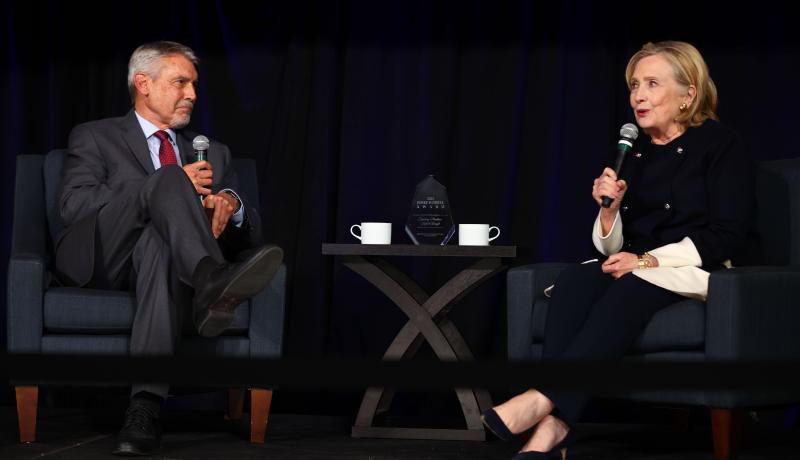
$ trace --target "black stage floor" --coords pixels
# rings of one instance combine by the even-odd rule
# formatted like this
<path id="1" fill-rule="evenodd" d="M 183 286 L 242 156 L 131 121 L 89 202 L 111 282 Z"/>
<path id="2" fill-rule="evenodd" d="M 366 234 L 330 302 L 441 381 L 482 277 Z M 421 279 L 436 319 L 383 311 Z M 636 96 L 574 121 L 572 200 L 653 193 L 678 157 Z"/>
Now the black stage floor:
<path id="1" fill-rule="evenodd" d="M 270 417 L 265 445 L 250 444 L 246 438 L 246 420 L 235 425 L 225 421 L 220 411 L 171 407 L 165 415 L 165 432 L 162 449 L 154 458 L 161 459 L 493 459 L 508 459 L 521 445 L 521 441 L 505 443 L 495 439 L 485 442 L 355 439 L 348 436 L 352 417 L 274 413 Z M 639 423 L 621 422 L 589 422 L 578 425 L 578 442 L 569 452 L 569 459 L 620 459 L 624 460 L 667 459 L 712 459 L 710 430 L 705 412 L 699 409 L 680 410 L 653 409 L 659 416 L 640 417 Z M 88 459 L 115 458 L 110 455 L 123 408 L 107 404 L 99 409 L 49 407 L 45 404 L 39 409 L 38 442 L 25 445 L 17 443 L 16 414 L 12 405 L 0 406 L 0 459 Z M 740 459 L 800 459 L 800 431 L 793 419 L 794 409 L 781 408 L 747 414 Z"/>

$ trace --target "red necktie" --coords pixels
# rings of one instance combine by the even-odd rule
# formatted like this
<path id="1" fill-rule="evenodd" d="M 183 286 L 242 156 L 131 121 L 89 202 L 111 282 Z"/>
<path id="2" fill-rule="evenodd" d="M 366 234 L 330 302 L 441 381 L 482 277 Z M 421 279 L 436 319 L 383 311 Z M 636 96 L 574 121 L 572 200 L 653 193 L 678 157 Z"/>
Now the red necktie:
<path id="1" fill-rule="evenodd" d="M 168 135 L 165 130 L 159 130 L 153 134 L 160 140 L 159 155 L 159 159 L 162 167 L 168 165 L 177 164 L 175 152 Z"/>

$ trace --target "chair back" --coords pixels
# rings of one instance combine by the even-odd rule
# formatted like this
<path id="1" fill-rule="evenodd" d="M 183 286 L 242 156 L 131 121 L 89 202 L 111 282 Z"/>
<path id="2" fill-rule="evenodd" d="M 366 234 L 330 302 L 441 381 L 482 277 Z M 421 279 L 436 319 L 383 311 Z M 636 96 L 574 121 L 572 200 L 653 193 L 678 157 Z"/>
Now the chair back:
<path id="1" fill-rule="evenodd" d="M 66 149 L 55 149 L 46 154 L 43 165 L 43 179 L 44 185 L 46 217 L 51 240 L 54 244 L 56 238 L 63 228 L 63 222 L 59 211 L 58 196 L 58 192 L 61 180 L 61 173 L 66 152 Z"/>
<path id="2" fill-rule="evenodd" d="M 760 265 L 800 265 L 800 157 L 791 159 L 759 162 L 756 187 L 757 209 L 756 231 L 758 235 L 757 248 L 750 250 L 758 254 L 755 258 L 747 257 Z"/>
<path id="3" fill-rule="evenodd" d="M 236 191 L 246 198 L 249 204 L 256 209 L 260 209 L 258 182 L 256 164 L 256 160 L 249 158 L 233 158 L 233 167 L 237 174 L 239 190 Z"/>

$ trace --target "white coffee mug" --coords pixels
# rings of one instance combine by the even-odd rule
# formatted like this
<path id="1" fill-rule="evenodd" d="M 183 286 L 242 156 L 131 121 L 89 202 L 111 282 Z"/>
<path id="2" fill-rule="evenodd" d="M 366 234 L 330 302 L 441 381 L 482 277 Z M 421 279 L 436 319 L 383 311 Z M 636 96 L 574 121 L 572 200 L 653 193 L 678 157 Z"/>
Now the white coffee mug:
<path id="1" fill-rule="evenodd" d="M 391 232 L 392 224 L 384 222 L 362 222 L 360 225 L 356 224 L 351 226 L 350 231 L 353 236 L 361 240 L 361 244 L 379 244 L 386 245 L 391 244 Z M 358 227 L 360 234 L 356 234 L 353 230 Z"/>
<path id="2" fill-rule="evenodd" d="M 486 246 L 500 235 L 500 229 L 495 226 L 489 226 L 489 224 L 459 224 L 459 245 L 478 246 Z M 490 237 L 491 229 L 498 230 L 495 235 Z"/>

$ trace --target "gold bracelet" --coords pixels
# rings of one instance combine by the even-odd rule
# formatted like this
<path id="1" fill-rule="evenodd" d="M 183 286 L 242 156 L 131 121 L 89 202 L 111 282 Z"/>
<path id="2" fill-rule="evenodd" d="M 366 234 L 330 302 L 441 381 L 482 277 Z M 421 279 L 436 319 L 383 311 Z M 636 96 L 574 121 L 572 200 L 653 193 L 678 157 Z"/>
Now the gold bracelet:
<path id="1" fill-rule="evenodd" d="M 649 258 L 649 253 L 647 252 L 643 252 L 645 253 L 637 256 L 637 261 L 638 269 L 643 269 L 652 267 L 651 266 L 651 262 Z"/>

